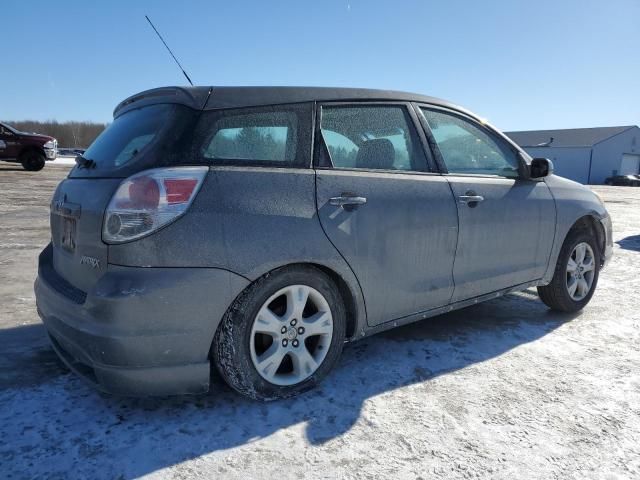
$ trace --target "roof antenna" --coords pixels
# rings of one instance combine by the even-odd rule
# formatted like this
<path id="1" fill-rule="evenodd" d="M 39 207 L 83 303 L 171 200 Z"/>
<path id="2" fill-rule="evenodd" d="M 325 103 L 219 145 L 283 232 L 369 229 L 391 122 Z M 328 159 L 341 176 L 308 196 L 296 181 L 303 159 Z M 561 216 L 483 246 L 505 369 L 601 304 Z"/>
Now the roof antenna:
<path id="1" fill-rule="evenodd" d="M 145 15 L 146 20 L 147 20 L 164 45 L 184 75 L 191 86 L 193 86 L 193 83 L 188 75 L 167 44 L 147 15 Z"/>

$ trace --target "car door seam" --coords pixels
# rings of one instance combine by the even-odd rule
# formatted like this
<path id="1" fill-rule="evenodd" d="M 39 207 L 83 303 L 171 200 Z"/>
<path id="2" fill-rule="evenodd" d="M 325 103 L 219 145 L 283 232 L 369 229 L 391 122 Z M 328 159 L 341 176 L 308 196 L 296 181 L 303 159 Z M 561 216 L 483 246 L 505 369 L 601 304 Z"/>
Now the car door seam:
<path id="1" fill-rule="evenodd" d="M 318 223 L 319 223 L 320 227 L 326 238 L 345 263 L 354 276 L 361 294 L 364 311 L 364 325 L 356 325 L 357 328 L 362 327 L 362 335 L 364 335 L 364 331 L 368 326 L 368 318 L 366 300 L 362 286 L 358 277 L 350 264 L 331 239 L 325 229 L 320 218 L 320 209 L 318 203 L 318 172 L 314 167 L 314 199 Z M 356 316 L 356 323 L 357 321 L 357 314 Z"/>
<path id="2" fill-rule="evenodd" d="M 447 305 L 451 304 L 454 297 L 457 286 L 455 280 L 455 275 L 454 275 L 456 263 L 458 255 L 458 249 L 460 241 L 460 214 L 459 207 L 453 187 L 450 181 L 445 174 L 443 177 L 446 181 L 452 195 L 452 199 L 455 205 L 456 216 L 457 220 L 457 228 L 456 243 L 454 251 L 454 259 L 452 264 L 451 277 L 453 288 L 449 299 Z"/>
<path id="3" fill-rule="evenodd" d="M 545 181 L 543 181 L 553 201 L 555 218 L 554 219 L 554 235 L 552 243 L 551 248 L 548 253 L 547 264 L 545 271 L 542 278 L 546 278 L 549 271 L 551 260 L 552 262 L 553 253 L 556 249 L 556 242 L 558 239 L 558 203 L 553 191 Z M 555 264 L 553 267 L 555 271 Z"/>

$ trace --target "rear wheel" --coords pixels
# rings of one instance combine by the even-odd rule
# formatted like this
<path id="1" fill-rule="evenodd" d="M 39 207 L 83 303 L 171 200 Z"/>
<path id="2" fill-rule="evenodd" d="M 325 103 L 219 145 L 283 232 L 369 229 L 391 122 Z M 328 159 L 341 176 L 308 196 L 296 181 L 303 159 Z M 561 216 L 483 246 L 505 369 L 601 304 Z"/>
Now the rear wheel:
<path id="1" fill-rule="evenodd" d="M 543 302 L 553 310 L 564 312 L 575 312 L 581 310 L 590 300 L 595 290 L 598 280 L 600 264 L 600 255 L 595 236 L 590 230 L 581 229 L 570 232 L 566 239 L 559 256 L 553 279 L 549 285 L 538 287 L 538 293 Z"/>
<path id="2" fill-rule="evenodd" d="M 45 157 L 41 153 L 34 150 L 29 150 L 21 155 L 19 159 L 24 169 L 28 171 L 38 171 L 43 169 L 45 165 Z"/>
<path id="3" fill-rule="evenodd" d="M 345 338 L 346 314 L 340 293 L 331 279 L 318 269 L 311 267 L 285 267 L 256 281 L 238 298 L 226 313 L 216 333 L 212 348 L 213 360 L 218 370 L 227 383 L 238 392 L 257 400 L 270 400 L 289 397 L 312 388 L 330 371 L 339 358 Z"/>

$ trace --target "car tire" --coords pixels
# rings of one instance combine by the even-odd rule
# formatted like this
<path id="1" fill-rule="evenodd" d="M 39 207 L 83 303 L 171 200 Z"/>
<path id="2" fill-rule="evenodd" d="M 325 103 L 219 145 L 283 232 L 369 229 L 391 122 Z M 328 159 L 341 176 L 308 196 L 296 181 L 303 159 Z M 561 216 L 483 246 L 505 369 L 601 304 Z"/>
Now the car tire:
<path id="1" fill-rule="evenodd" d="M 25 170 L 30 171 L 39 171 L 43 169 L 45 165 L 45 157 L 40 153 L 34 150 L 30 150 L 21 155 L 20 162 Z"/>
<path id="2" fill-rule="evenodd" d="M 589 302 L 595 291 L 598 281 L 600 266 L 600 252 L 595 235 L 590 229 L 577 229 L 570 232 L 565 240 L 559 255 L 552 281 L 547 286 L 541 286 L 537 288 L 540 299 L 551 309 L 556 311 L 570 313 L 579 311 Z M 581 247 L 586 245 L 583 261 L 576 257 Z M 587 270 L 588 263 L 592 264 L 593 270 Z M 572 270 L 571 260 L 578 268 Z M 585 283 L 588 287 L 585 293 L 584 288 Z M 581 265 L 585 269 L 580 271 Z M 574 293 L 570 293 L 573 287 Z"/>
<path id="3" fill-rule="evenodd" d="M 249 286 L 234 302 L 224 315 L 213 340 L 211 356 L 216 368 L 228 385 L 238 392 L 255 400 L 266 401 L 290 397 L 312 388 L 322 380 L 338 361 L 344 344 L 346 327 L 346 313 L 342 296 L 332 279 L 319 269 L 309 266 L 291 266 L 281 268 L 262 277 Z"/>

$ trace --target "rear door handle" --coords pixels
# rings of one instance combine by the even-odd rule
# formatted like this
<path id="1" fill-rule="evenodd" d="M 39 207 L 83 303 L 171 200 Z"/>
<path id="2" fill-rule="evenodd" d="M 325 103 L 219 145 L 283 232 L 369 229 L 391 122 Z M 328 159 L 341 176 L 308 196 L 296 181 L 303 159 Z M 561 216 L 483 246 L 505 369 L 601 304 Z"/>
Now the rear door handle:
<path id="1" fill-rule="evenodd" d="M 344 193 L 340 196 L 330 198 L 329 202 L 331 205 L 343 207 L 346 210 L 351 210 L 361 205 L 366 204 L 367 200 L 365 197 L 349 194 Z"/>
<path id="2" fill-rule="evenodd" d="M 464 195 L 458 197 L 459 202 L 467 205 L 473 208 L 479 203 L 484 201 L 484 197 L 473 192 L 474 191 L 469 191 Z"/>

